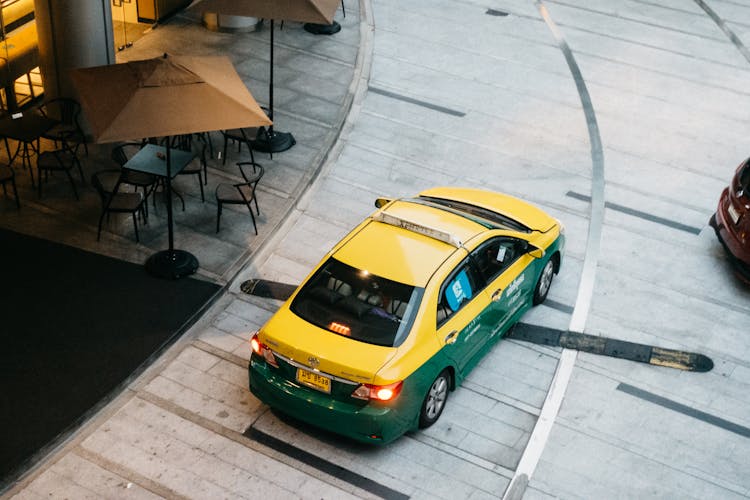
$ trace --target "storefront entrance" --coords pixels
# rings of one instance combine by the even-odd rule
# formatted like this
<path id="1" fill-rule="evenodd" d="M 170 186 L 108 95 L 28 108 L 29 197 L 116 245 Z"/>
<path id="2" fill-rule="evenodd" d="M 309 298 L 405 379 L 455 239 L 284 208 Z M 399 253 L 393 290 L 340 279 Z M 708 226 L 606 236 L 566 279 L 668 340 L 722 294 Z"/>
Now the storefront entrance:
<path id="1" fill-rule="evenodd" d="M 152 3 L 151 10 L 153 10 L 153 0 L 150 2 L 145 2 L 130 0 L 112 0 L 112 17 L 115 47 L 116 51 L 121 51 L 129 47 L 151 29 L 154 22 L 140 16 L 140 11 L 143 10 L 141 3 Z"/>
<path id="2" fill-rule="evenodd" d="M 33 100 L 43 93 L 42 84 L 38 66 L 39 62 L 39 56 L 37 32 L 34 17 L 34 0 L 3 0 L 0 4 L 0 22 L 2 30 L 2 40 L 0 44 L 0 106 L 3 111 L 14 111 L 19 107 Z"/>

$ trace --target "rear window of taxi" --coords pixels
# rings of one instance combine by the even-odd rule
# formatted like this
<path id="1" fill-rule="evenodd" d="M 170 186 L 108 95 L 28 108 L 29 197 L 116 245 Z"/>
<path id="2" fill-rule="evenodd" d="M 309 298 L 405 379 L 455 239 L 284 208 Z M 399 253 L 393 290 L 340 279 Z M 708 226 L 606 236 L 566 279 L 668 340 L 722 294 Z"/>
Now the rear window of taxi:
<path id="1" fill-rule="evenodd" d="M 291 304 L 291 311 L 306 321 L 338 335 L 349 337 L 355 340 L 382 346 L 397 346 L 401 344 L 410 330 L 424 290 L 423 288 L 397 282 L 348 265 L 333 258 L 329 259 L 319 270 L 300 290 Z"/>

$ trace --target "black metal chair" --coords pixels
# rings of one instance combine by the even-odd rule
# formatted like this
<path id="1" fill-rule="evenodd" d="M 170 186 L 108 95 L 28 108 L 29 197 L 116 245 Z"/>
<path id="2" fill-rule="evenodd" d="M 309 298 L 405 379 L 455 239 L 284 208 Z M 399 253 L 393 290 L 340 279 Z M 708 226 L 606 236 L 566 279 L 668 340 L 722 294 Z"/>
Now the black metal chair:
<path id="1" fill-rule="evenodd" d="M 255 161 L 253 152 L 252 143 L 261 129 L 259 128 L 241 128 L 237 129 L 225 130 L 221 131 L 223 138 L 223 150 L 222 165 L 226 164 L 228 141 L 236 142 L 238 145 L 238 153 L 241 153 L 243 144 L 245 144 L 249 151 L 251 162 Z"/>
<path id="2" fill-rule="evenodd" d="M 230 141 L 238 143 L 238 155 L 242 150 L 242 144 L 247 145 L 250 155 L 251 162 L 255 162 L 253 150 L 253 143 L 259 139 L 268 140 L 268 128 L 263 126 L 258 127 L 249 127 L 226 130 L 221 131 L 224 140 L 223 149 L 223 155 L 222 164 L 226 165 L 226 155 L 228 143 Z M 270 110 L 266 107 L 261 105 L 261 109 L 270 119 Z M 269 158 L 273 160 L 273 152 L 269 151 Z"/>
<path id="3" fill-rule="evenodd" d="M 203 140 L 207 144 L 208 148 L 208 158 L 213 158 L 214 151 L 213 150 L 213 141 L 210 132 L 202 132 L 198 133 L 194 133 L 193 135 Z"/>
<path id="4" fill-rule="evenodd" d="M 156 188 L 159 180 L 158 176 L 149 173 L 133 171 L 126 168 L 122 169 L 122 182 L 134 187 L 136 191 L 140 188 L 142 190 L 144 198 L 144 220 L 147 220 L 148 214 L 148 198 Z M 128 160 L 134 156 L 143 146 L 143 142 L 127 142 L 117 146 L 112 150 L 111 157 L 121 168 L 125 166 Z"/>
<path id="5" fill-rule="evenodd" d="M 83 145 L 85 150 L 86 156 L 89 154 L 85 136 L 79 122 L 79 118 L 81 111 L 80 104 L 74 99 L 66 97 L 58 97 L 50 100 L 40 105 L 39 109 L 42 114 L 57 121 L 58 123 L 41 136 L 54 142 L 56 148 L 70 149 L 76 156 L 80 146 Z"/>
<path id="6" fill-rule="evenodd" d="M 164 137 L 157 141 L 156 139 L 149 139 L 148 142 L 161 145 L 165 147 L 168 146 L 173 149 L 189 149 L 192 139 L 192 135 L 187 134 L 184 135 Z M 157 177 L 157 181 L 152 193 L 155 193 L 160 187 L 162 193 L 164 193 L 166 199 L 166 178 L 162 177 Z M 180 200 L 183 213 L 185 210 L 185 202 L 181 193 L 173 186 L 171 186 L 171 193 Z M 156 207 L 156 195 L 152 196 L 153 202 L 153 206 Z M 144 145 L 147 143 L 144 140 Z"/>
<path id="7" fill-rule="evenodd" d="M 50 151 L 45 151 L 40 153 L 37 158 L 38 186 L 38 195 L 41 199 L 43 181 L 47 182 L 50 172 L 64 172 L 69 180 L 75 196 L 78 201 L 79 197 L 74 181 L 70 172 L 75 167 L 77 167 L 82 181 L 85 185 L 85 181 L 81 165 L 73 151 L 67 148 Z M 44 172 L 44 178 L 41 176 Z"/>
<path id="8" fill-rule="evenodd" d="M 195 157 L 189 164 L 180 171 L 178 175 L 197 175 L 200 189 L 202 202 L 205 202 L 204 191 L 204 184 L 207 184 L 207 164 L 206 157 L 207 145 L 205 139 L 199 136 L 195 136 L 190 139 L 189 144 L 182 146 L 186 149 L 189 148 L 194 153 Z"/>
<path id="9" fill-rule="evenodd" d="M 130 213 L 132 217 L 135 231 L 136 242 L 139 242 L 139 238 L 137 218 L 137 214 L 144 214 L 144 198 L 143 193 L 138 191 L 132 192 L 123 192 L 119 190 L 123 183 L 123 177 L 120 170 L 108 169 L 97 172 L 91 176 L 91 181 L 92 185 L 100 196 L 102 207 L 102 212 L 100 216 L 98 224 L 97 241 L 100 240 L 102 225 L 105 215 L 108 217 L 110 213 Z M 147 222 L 144 215 L 144 223 L 148 223 Z"/>
<path id="10" fill-rule="evenodd" d="M 20 202 L 15 181 L 15 172 L 10 166 L 6 165 L 0 165 L 0 184 L 2 184 L 4 194 L 7 198 L 7 184 L 10 183 L 13 190 L 14 195 L 16 203 L 18 209 L 20 209 Z"/>
<path id="11" fill-rule="evenodd" d="M 240 169 L 244 182 L 232 184 L 226 183 L 221 183 L 217 185 L 215 193 L 217 204 L 217 221 L 216 232 L 218 233 L 220 229 L 220 221 L 222 210 L 224 204 L 244 204 L 250 212 L 256 236 L 258 233 L 256 222 L 252 207 L 252 203 L 254 202 L 257 214 L 260 215 L 256 193 L 257 184 L 263 175 L 264 171 L 262 166 L 254 162 L 238 162 L 237 164 Z M 252 166 L 252 173 L 246 172 Z"/>

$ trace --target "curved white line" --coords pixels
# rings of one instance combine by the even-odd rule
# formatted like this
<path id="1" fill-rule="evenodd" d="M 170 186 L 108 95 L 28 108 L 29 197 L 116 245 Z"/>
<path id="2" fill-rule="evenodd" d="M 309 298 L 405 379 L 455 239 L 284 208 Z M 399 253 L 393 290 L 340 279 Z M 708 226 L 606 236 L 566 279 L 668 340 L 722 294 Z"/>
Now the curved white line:
<path id="1" fill-rule="evenodd" d="M 558 43 L 565 57 L 576 84 L 586 118 L 591 148 L 592 166 L 591 211 L 585 257 L 576 300 L 569 326 L 570 331 L 583 333 L 590 307 L 599 255 L 604 213 L 604 165 L 603 150 L 597 122 L 589 94 L 579 68 L 568 45 L 541 0 L 535 0 L 535 4 Z M 555 373 L 538 419 L 513 477 L 503 496 L 503 500 L 520 499 L 537 466 L 547 442 L 564 397 L 577 357 L 577 350 L 563 349 Z"/>

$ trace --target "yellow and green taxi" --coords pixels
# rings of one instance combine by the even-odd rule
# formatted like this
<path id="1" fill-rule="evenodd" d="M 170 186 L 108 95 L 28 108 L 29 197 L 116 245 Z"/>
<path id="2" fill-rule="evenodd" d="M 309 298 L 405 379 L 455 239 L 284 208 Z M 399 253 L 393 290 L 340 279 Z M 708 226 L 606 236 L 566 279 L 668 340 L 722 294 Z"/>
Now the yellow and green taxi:
<path id="1" fill-rule="evenodd" d="M 267 323 L 251 337 L 252 352 L 249 369 L 250 390 L 266 404 L 306 422 L 365 442 L 388 443 L 407 431 L 430 426 L 440 417 L 450 391 L 459 385 L 490 347 L 533 305 L 543 302 L 561 265 L 565 234 L 560 222 L 531 204 L 507 195 L 469 188 L 432 188 L 412 198 L 376 201 L 377 210 L 338 243 Z"/>

